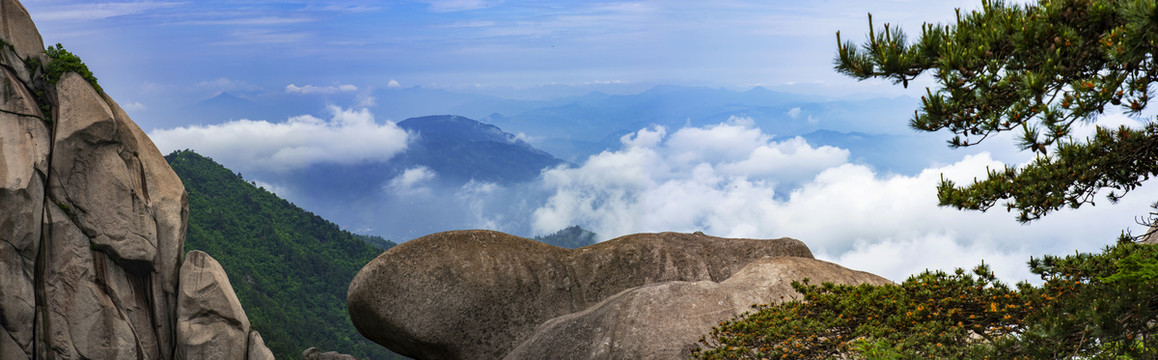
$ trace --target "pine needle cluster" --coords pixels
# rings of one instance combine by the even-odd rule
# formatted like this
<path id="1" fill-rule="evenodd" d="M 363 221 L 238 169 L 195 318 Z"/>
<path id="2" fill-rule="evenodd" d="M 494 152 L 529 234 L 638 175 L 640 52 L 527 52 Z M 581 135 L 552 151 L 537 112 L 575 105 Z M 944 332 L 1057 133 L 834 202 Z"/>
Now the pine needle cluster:
<path id="1" fill-rule="evenodd" d="M 1075 127 L 1116 109 L 1132 116 L 1141 116 L 1152 97 L 1154 81 L 1158 79 L 1155 52 L 1158 48 L 1158 2 L 1151 0 L 1042 0 L 1035 4 L 1012 4 L 985 0 L 979 10 L 958 14 L 954 24 L 923 24 L 919 37 L 910 42 L 902 29 L 885 24 L 882 29 L 875 28 L 870 14 L 868 39 L 863 45 L 843 41 L 837 32 L 838 52 L 834 65 L 838 72 L 858 79 L 883 78 L 905 86 L 922 74 L 931 74 L 938 88 L 927 90 L 909 125 L 916 130 L 933 132 L 947 130 L 953 134 L 948 142 L 951 147 L 970 147 L 1007 130 L 1019 134 L 1019 147 L 1039 155 L 1028 167 L 991 170 L 987 178 L 962 187 L 946 179 L 938 187 L 940 204 L 960 209 L 987 210 L 1003 200 L 1007 211 L 1017 211 L 1019 221 L 1028 222 L 1057 209 L 1093 203 L 1100 190 L 1109 189 L 1108 199 L 1114 202 L 1158 172 L 1158 130 L 1151 124 L 1141 128 L 1099 128 L 1095 137 L 1079 139 L 1072 136 Z"/>

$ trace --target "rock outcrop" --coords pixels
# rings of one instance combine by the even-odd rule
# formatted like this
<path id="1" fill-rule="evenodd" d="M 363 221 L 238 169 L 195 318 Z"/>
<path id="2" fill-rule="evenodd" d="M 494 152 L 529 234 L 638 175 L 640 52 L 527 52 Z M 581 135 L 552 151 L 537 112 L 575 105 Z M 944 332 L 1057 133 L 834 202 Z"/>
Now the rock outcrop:
<path id="1" fill-rule="evenodd" d="M 680 353 L 718 322 L 745 311 L 753 304 L 778 300 L 780 295 L 794 294 L 788 283 L 802 277 L 848 282 L 888 282 L 882 278 L 814 260 L 809 249 L 800 241 L 786 238 L 766 240 L 721 238 L 698 234 L 667 233 L 630 235 L 573 251 L 498 232 L 477 230 L 438 233 L 400 244 L 371 261 L 352 281 L 348 295 L 349 309 L 354 324 L 365 336 L 403 355 L 424 359 L 564 358 L 576 354 L 574 358 L 631 358 Z M 595 342 L 607 339 L 631 339 L 599 345 Z"/>
<path id="2" fill-rule="evenodd" d="M 303 351 L 302 355 L 304 360 L 359 360 L 352 355 L 339 353 L 334 351 L 324 352 L 314 347 L 311 347 Z"/>
<path id="3" fill-rule="evenodd" d="M 202 251 L 192 251 L 187 254 L 180 271 L 180 288 L 178 294 L 177 330 L 178 345 L 177 350 L 178 358 L 217 359 L 243 359 L 247 357 L 250 335 L 250 324 L 223 269 L 217 261 Z"/>
<path id="4" fill-rule="evenodd" d="M 152 359 L 201 358 L 183 349 L 192 341 L 178 329 L 178 315 L 196 311 L 181 303 L 178 290 L 198 283 L 179 278 L 188 212 L 184 187 L 155 146 L 114 101 L 76 73 L 65 73 L 54 83 L 48 82 L 43 65 L 51 61 L 44 53 L 43 41 L 24 7 L 17 0 L 0 0 L 0 119 L 0 359 Z M 237 345 L 242 360 L 250 349 L 247 325 Z M 233 308 L 241 310 L 219 266 L 215 278 L 223 281 Z M 191 254 L 196 265 L 205 254 Z M 240 310 L 238 321 L 248 322 Z"/>
<path id="5" fill-rule="evenodd" d="M 835 264 L 813 259 L 797 257 L 768 257 L 751 262 L 735 275 L 721 282 L 706 281 L 690 282 L 678 281 L 654 283 L 623 291 L 583 311 L 554 318 L 539 326 L 531 337 L 505 356 L 506 360 L 551 358 L 558 359 L 666 359 L 689 358 L 698 338 L 706 334 L 721 321 L 752 310 L 752 305 L 774 303 L 797 296 L 790 283 L 807 278 L 814 282 L 889 284 L 888 280 L 872 274 L 847 269 Z"/>
<path id="6" fill-rule="evenodd" d="M 249 334 L 248 347 L 249 350 L 246 357 L 247 360 L 274 360 L 275 358 L 271 350 L 266 346 L 264 341 L 260 334 L 256 331 L 251 330 Z"/>

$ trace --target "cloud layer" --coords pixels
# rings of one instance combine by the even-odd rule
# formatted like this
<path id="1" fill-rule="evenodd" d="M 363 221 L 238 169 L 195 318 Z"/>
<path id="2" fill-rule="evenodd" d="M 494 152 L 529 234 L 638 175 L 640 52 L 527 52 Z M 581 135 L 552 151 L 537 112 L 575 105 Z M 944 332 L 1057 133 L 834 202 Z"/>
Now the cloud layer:
<path id="1" fill-rule="evenodd" d="M 326 86 L 318 86 L 310 85 L 298 86 L 295 84 L 290 84 L 285 87 L 285 92 L 295 94 L 332 94 L 342 92 L 354 92 L 358 91 L 358 87 L 354 85 L 345 84 Z"/>
<path id="2" fill-rule="evenodd" d="M 1134 216 L 1146 214 L 1148 202 L 1158 191 L 1143 189 L 1117 205 L 1099 202 L 1097 207 L 1061 211 L 1029 225 L 1017 224 L 1012 215 L 1001 210 L 987 213 L 965 212 L 937 206 L 935 188 L 943 176 L 963 183 L 985 174 L 985 169 L 1004 166 L 986 153 L 966 156 L 956 163 L 929 168 L 914 176 L 880 175 L 867 166 L 849 163 L 847 150 L 829 147 L 813 147 L 800 138 L 778 140 L 739 119 L 728 123 L 704 128 L 688 127 L 669 135 L 664 128 L 646 128 L 622 138 L 624 149 L 597 154 L 576 168 L 557 168 L 544 172 L 544 183 L 551 195 L 532 215 L 534 232 L 545 233 L 571 225 L 585 226 L 608 238 L 636 232 L 679 231 L 701 231 L 718 236 L 768 238 L 787 236 L 805 241 L 819 257 L 898 280 L 926 269 L 969 268 L 985 261 L 1007 280 L 1031 279 L 1024 262 L 1033 256 L 1095 250 L 1113 241 L 1120 230 L 1132 227 L 1135 233 L 1145 230 L 1134 224 Z"/>
<path id="3" fill-rule="evenodd" d="M 160 150 L 165 153 L 181 149 L 192 149 L 211 157 L 230 168 L 277 172 L 284 172 L 317 163 L 353 164 L 368 161 L 384 161 L 405 150 L 409 139 L 409 134 L 391 122 L 377 123 L 372 113 L 366 109 L 359 110 L 345 109 L 331 106 L 329 110 L 332 116 L 328 121 L 309 115 L 296 116 L 278 124 L 262 120 L 241 120 L 212 125 L 195 125 L 163 130 L 155 130 L 149 134 Z"/>

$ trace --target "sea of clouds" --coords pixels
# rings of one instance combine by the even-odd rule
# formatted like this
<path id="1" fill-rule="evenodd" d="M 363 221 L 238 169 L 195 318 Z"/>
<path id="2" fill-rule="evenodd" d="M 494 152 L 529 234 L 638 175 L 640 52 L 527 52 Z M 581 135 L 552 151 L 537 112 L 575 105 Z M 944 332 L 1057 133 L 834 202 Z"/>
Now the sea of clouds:
<path id="1" fill-rule="evenodd" d="M 984 213 L 938 207 L 935 188 L 942 178 L 966 183 L 992 169 L 1006 166 L 989 152 L 965 154 L 951 163 L 931 164 L 918 174 L 904 175 L 877 172 L 871 164 L 856 163 L 848 150 L 830 146 L 815 146 L 798 137 L 781 137 L 760 128 L 750 118 L 733 118 L 719 124 L 668 129 L 654 125 L 621 137 L 622 147 L 598 153 L 578 163 L 544 170 L 539 179 L 529 184 L 508 186 L 474 181 L 458 188 L 444 189 L 431 184 L 439 175 L 429 168 L 417 167 L 382 181 L 381 191 L 363 204 L 339 204 L 345 211 L 318 212 L 355 232 L 363 226 L 398 241 L 436 231 L 470 228 L 488 228 L 527 236 L 547 234 L 571 225 L 580 225 L 607 239 L 636 232 L 699 231 L 718 236 L 760 238 L 792 237 L 804 241 L 819 258 L 899 281 L 927 269 L 971 268 L 984 261 L 1002 278 L 1010 282 L 1034 279 L 1024 263 L 1032 256 L 1095 251 L 1113 242 L 1121 230 L 1146 231 L 1135 220 L 1150 210 L 1149 204 L 1158 196 L 1158 186 L 1144 186 L 1115 205 L 1105 200 L 1078 210 L 1064 209 L 1027 225 L 1016 222 L 1013 214 L 997 209 Z M 405 151 L 410 135 L 389 121 L 377 122 L 369 111 L 332 107 L 330 120 L 305 115 L 280 123 L 246 120 L 154 131 L 150 134 L 163 152 L 190 147 L 237 171 L 274 172 L 320 162 L 359 162 L 384 160 Z M 1103 119 L 1104 125 L 1139 125 L 1136 121 L 1119 115 Z M 274 190 L 282 186 L 275 178 L 252 179 Z M 388 231 L 406 226 L 404 238 Z M 297 189 L 284 192 L 291 201 Z M 1077 133 L 1090 133 L 1091 124 Z M 933 150 L 914 148 L 912 152 Z"/>

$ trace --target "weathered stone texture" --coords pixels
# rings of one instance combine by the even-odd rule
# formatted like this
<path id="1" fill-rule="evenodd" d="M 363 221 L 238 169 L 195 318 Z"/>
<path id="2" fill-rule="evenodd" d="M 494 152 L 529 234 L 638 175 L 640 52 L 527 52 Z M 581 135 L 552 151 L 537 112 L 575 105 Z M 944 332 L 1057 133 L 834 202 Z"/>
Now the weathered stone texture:
<path id="1" fill-rule="evenodd" d="M 178 295 L 177 318 L 177 359 L 245 359 L 248 354 L 250 324 L 234 292 L 225 272 L 218 262 L 203 251 L 190 251 L 180 269 L 180 286 Z"/>
<path id="2" fill-rule="evenodd" d="M 274 360 L 275 358 L 270 349 L 266 346 L 264 341 L 260 334 L 256 331 L 252 331 L 249 333 L 247 360 Z"/>
<path id="3" fill-rule="evenodd" d="M 519 353 L 522 358 L 557 358 L 563 353 L 545 352 L 582 344 L 553 343 L 567 337 L 595 344 L 613 334 L 623 339 L 604 348 L 583 349 L 590 354 L 612 354 L 615 359 L 671 353 L 670 349 L 684 346 L 689 333 L 699 331 L 693 341 L 721 320 L 727 319 L 754 303 L 770 301 L 793 290 L 785 284 L 801 276 L 834 277 L 844 269 L 822 272 L 807 270 L 818 262 L 804 244 L 794 239 L 728 239 L 698 234 L 667 233 L 630 235 L 579 249 L 569 250 L 494 231 L 474 230 L 438 233 L 403 243 L 383 253 L 363 268 L 349 286 L 348 301 L 352 321 L 365 336 L 401 354 L 422 359 L 499 359 L 531 339 L 535 341 Z M 791 259 L 800 269 L 763 266 L 770 259 Z M 739 284 L 741 278 L 773 290 L 753 292 L 741 285 L 727 285 L 729 280 Z M 866 274 L 848 279 L 854 282 L 884 279 Z M 781 288 L 766 287 L 772 281 L 782 281 Z M 665 316 L 671 321 L 647 323 Z M 565 321 L 586 311 L 592 314 Z M 601 330 L 582 332 L 586 328 Z"/>
<path id="4" fill-rule="evenodd" d="M 49 129 L 42 121 L 40 113 L 24 85 L 7 70 L 3 70 L 0 79 L 0 160 L 0 358 L 7 359 L 30 358 L 32 351 L 33 327 L 35 315 L 34 266 L 40 243 L 45 188 L 44 176 L 48 168 L 47 160 L 51 141 Z"/>
<path id="5" fill-rule="evenodd" d="M 888 280 L 868 273 L 850 270 L 828 262 L 801 257 L 768 257 L 754 261 L 723 282 L 703 281 L 694 282 L 676 281 L 654 283 L 623 291 L 583 311 L 554 318 L 538 327 L 531 337 L 505 356 L 507 360 L 548 358 L 559 359 L 666 359 L 689 358 L 699 339 L 720 322 L 752 310 L 752 305 L 775 303 L 798 295 L 791 287 L 791 282 L 808 278 L 815 282 L 889 284 Z"/>

